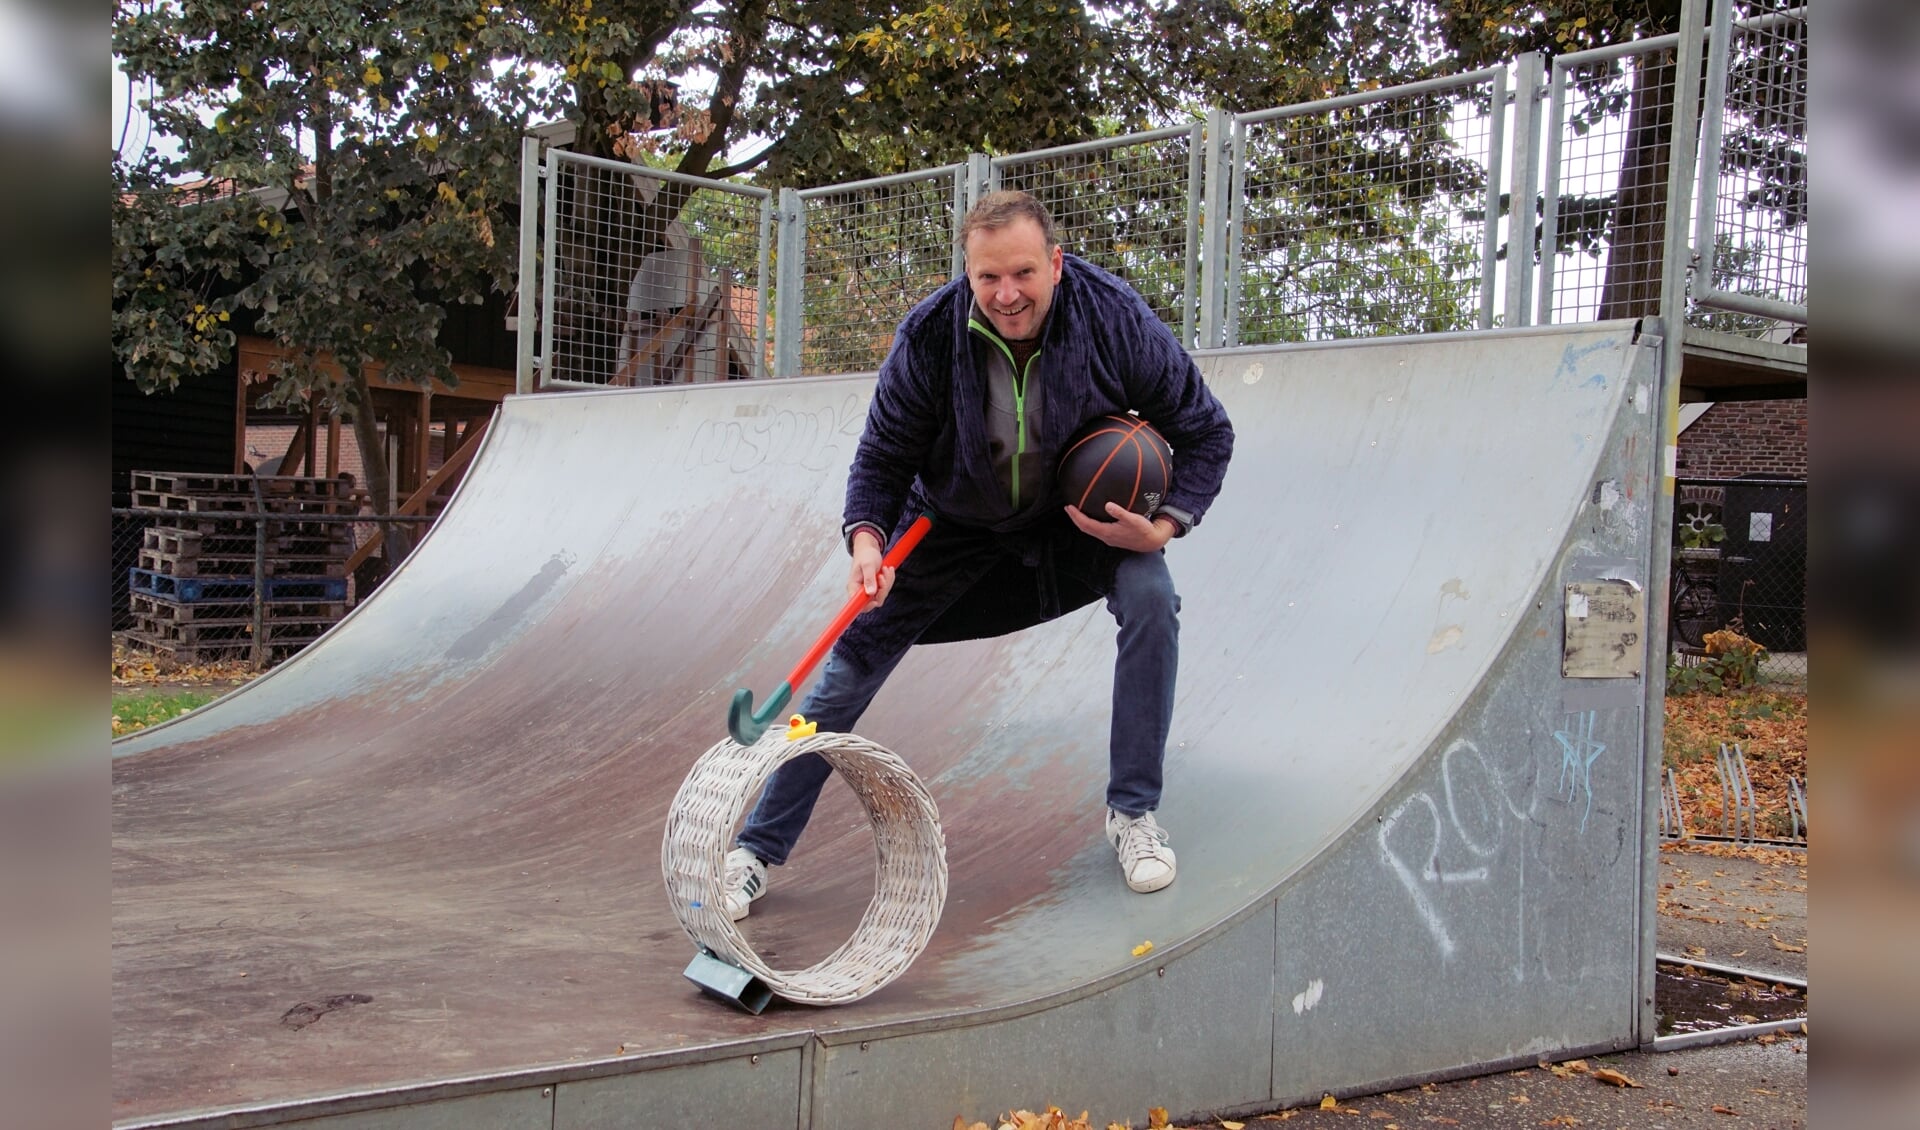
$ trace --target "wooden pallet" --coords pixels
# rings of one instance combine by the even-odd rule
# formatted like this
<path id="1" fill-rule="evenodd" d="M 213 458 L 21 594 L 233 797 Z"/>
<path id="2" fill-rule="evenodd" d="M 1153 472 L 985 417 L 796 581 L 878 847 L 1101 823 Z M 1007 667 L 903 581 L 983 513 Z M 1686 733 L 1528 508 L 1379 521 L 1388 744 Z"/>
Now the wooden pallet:
<path id="1" fill-rule="evenodd" d="M 251 576 L 255 568 L 255 559 L 252 550 L 226 554 L 193 552 L 169 553 L 144 547 L 138 554 L 139 568 L 180 578 L 207 576 Z M 345 577 L 345 554 L 323 555 L 267 555 L 262 564 L 268 577 Z"/>
<path id="2" fill-rule="evenodd" d="M 145 547 L 173 553 L 189 552 L 191 548 L 187 543 L 197 538 L 202 548 L 209 542 L 217 541 L 225 548 L 244 541 L 250 551 L 256 537 L 257 520 L 250 518 L 221 518 L 213 515 L 180 513 L 169 515 L 164 523 L 148 527 L 149 532 L 161 531 L 163 536 L 144 539 Z M 345 546 L 350 553 L 353 539 L 353 524 L 345 522 L 322 522 L 275 518 L 267 520 L 267 543 L 271 547 L 291 539 L 322 547 L 315 552 L 324 553 L 338 546 Z"/>
<path id="3" fill-rule="evenodd" d="M 250 494 L 176 494 L 168 492 L 134 490 L 131 496 L 134 508 L 190 514 L 255 513 L 295 516 L 306 514 L 351 514 L 357 512 L 358 504 L 335 498 L 285 498 L 265 497 L 257 499 Z"/>
<path id="4" fill-rule="evenodd" d="M 254 642 L 249 634 L 231 632 L 203 638 L 197 633 L 164 625 L 138 627 L 125 633 L 124 638 L 144 650 L 181 663 L 201 663 L 222 660 L 250 658 L 254 650 Z M 280 659 L 299 651 L 319 635 L 317 631 L 312 635 L 286 636 L 269 635 L 264 648 L 270 658 Z"/>
<path id="5" fill-rule="evenodd" d="M 250 627 L 253 621 L 253 605 L 251 600 L 185 602 L 158 597 L 148 593 L 132 592 L 129 596 L 129 607 L 137 622 L 208 627 Z M 329 624 L 337 621 L 346 613 L 345 601 L 286 601 L 266 603 L 263 611 L 265 622 L 273 627 L 307 624 Z"/>
<path id="6" fill-rule="evenodd" d="M 251 499 L 256 484 L 268 499 L 293 498 L 342 499 L 350 497 L 346 483 L 337 478 L 284 476 L 225 475 L 144 471 L 131 471 L 131 490 L 179 495 L 244 495 Z"/>
<path id="7" fill-rule="evenodd" d="M 215 602 L 250 602 L 257 587 L 263 590 L 265 600 L 271 605 L 298 602 L 344 602 L 348 583 L 344 577 L 267 577 L 259 586 L 252 575 L 224 575 L 182 577 L 137 567 L 128 569 L 130 591 L 184 604 Z"/>

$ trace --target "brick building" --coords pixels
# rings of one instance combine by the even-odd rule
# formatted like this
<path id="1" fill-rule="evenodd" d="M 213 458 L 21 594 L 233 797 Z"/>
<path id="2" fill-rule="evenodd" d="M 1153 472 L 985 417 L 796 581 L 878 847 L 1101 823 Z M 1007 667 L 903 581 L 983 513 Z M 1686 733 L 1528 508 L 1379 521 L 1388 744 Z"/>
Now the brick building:
<path id="1" fill-rule="evenodd" d="M 1681 478 L 1735 478 L 1749 474 L 1801 480 L 1807 478 L 1807 399 L 1715 402 L 1680 433 L 1678 448 L 1678 473 Z"/>

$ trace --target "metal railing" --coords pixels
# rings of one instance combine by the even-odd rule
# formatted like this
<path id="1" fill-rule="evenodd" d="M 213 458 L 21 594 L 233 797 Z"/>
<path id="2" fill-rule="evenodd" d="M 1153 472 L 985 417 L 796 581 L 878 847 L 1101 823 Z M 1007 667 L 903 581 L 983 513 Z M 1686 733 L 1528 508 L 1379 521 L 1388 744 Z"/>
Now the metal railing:
<path id="1" fill-rule="evenodd" d="M 957 229 L 967 205 L 964 165 L 954 164 L 932 170 L 871 179 L 838 186 L 782 192 L 779 220 L 780 305 L 779 372 L 785 375 L 853 372 L 877 369 L 891 343 L 896 325 L 916 302 L 961 271 Z"/>
<path id="2" fill-rule="evenodd" d="M 1693 303 L 1716 313 L 1695 312 L 1698 324 L 1747 336 L 1767 336 L 1779 322 L 1805 325 L 1808 257 L 1809 198 L 1807 162 L 1808 44 L 1807 8 L 1757 0 L 1714 0 L 1710 26 L 1708 75 L 1698 180 Z"/>
<path id="3" fill-rule="evenodd" d="M 963 270 L 957 228 L 968 206 L 993 187 L 1025 188 L 1051 206 L 1067 248 L 1128 279 L 1190 348 L 1601 320 L 1657 314 L 1678 271 L 1690 326 L 1784 341 L 1782 321 L 1804 323 L 1807 286 L 1807 10 L 1776 0 L 1701 0 L 1713 13 L 1673 34 L 1546 59 L 1536 54 L 1462 75 L 1238 115 L 1214 111 L 1189 124 L 838 185 L 768 190 L 529 146 L 524 228 L 540 241 L 521 255 L 540 318 L 522 318 L 521 383 L 581 387 L 868 371 L 883 360 L 898 321 L 915 302 Z M 1691 178 L 1668 155 L 1677 137 L 1694 152 L 1674 115 L 1704 103 Z M 1696 262 L 1678 265 L 1665 247 L 1671 223 L 1682 223 Z M 1678 88 L 1698 60 L 1706 97 Z"/>
<path id="4" fill-rule="evenodd" d="M 540 309 L 552 312 L 539 325 L 543 385 L 563 387 L 644 386 L 765 376 L 768 371 L 766 302 L 772 208 L 770 191 L 557 150 L 548 150 L 544 173 Z"/>
<path id="5" fill-rule="evenodd" d="M 1560 56 L 1552 61 L 1546 126 L 1547 146 L 1540 213 L 1540 262 L 1536 316 L 1540 325 L 1657 315 L 1662 293 L 1663 247 L 1669 201 L 1667 172 L 1680 35 L 1676 34 Z"/>
<path id="6" fill-rule="evenodd" d="M 1185 344 L 1194 345 L 1197 327 L 1200 260 L 1200 229 L 1204 188 L 1205 122 L 990 159 L 988 163 L 988 188 L 1025 190 L 1048 206 L 1064 246 L 1130 283 Z"/>
<path id="7" fill-rule="evenodd" d="M 1490 68 L 1465 75 L 1233 117 L 1226 328 L 1229 341 L 1241 344 L 1448 331 L 1493 324 L 1493 283 L 1507 79 L 1506 68 Z"/>

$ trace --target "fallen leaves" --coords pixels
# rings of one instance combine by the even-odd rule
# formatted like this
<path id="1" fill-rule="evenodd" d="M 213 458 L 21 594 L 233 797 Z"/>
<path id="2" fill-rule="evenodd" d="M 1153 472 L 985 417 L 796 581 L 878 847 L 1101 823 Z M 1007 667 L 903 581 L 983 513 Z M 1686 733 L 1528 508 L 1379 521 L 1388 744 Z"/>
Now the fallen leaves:
<path id="1" fill-rule="evenodd" d="M 1611 1068 L 1600 1068 L 1591 1073 L 1596 1080 L 1619 1087 L 1638 1088 L 1644 1086 L 1623 1073 Z"/>
<path id="2" fill-rule="evenodd" d="M 1674 770 L 1689 834 L 1721 834 L 1724 829 L 1722 790 L 1718 775 L 1717 754 L 1720 744 L 1740 744 L 1745 752 L 1761 834 L 1784 836 L 1791 831 L 1788 776 L 1807 780 L 1808 716 L 1806 695 L 1770 691 L 1743 691 L 1730 696 L 1674 695 L 1665 699 L 1664 763 Z"/>
<path id="3" fill-rule="evenodd" d="M 1797 946 L 1782 942 L 1778 937 L 1770 935 L 1773 947 L 1778 950 L 1785 952 L 1796 953 L 1806 953 L 1806 947 L 1803 939 L 1803 944 Z"/>
<path id="4" fill-rule="evenodd" d="M 1083 1110 L 1077 1119 L 1070 1119 L 1059 1107 L 1049 1105 L 1042 1114 L 1022 1109 L 1001 1115 L 997 1128 L 978 1122 L 967 1124 L 962 1116 L 955 1116 L 952 1130 L 1094 1130 L 1089 1120 L 1089 1112 Z M 1109 1123 L 1107 1130 L 1127 1130 L 1119 1123 Z"/>

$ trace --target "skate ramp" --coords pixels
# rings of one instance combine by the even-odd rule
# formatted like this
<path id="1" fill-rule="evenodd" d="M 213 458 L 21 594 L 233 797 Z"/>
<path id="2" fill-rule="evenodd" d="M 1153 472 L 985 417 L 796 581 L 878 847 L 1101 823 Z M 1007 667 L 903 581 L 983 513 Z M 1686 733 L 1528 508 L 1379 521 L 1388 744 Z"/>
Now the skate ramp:
<path id="1" fill-rule="evenodd" d="M 1622 324 L 1226 351 L 1201 360 L 1239 435 L 1225 490 L 1199 530 L 1168 550 L 1184 603 L 1181 677 L 1161 815 L 1179 853 L 1180 881 L 1152 897 L 1128 893 L 1100 833 L 1114 627 L 1098 606 L 1003 639 L 916 649 L 859 727 L 915 765 L 940 808 L 950 858 L 950 896 L 930 948 L 899 981 L 852 1007 L 729 1012 L 681 978 L 692 951 L 665 903 L 658 856 L 666 807 L 696 755 L 723 736 L 732 691 L 770 692 L 839 606 L 846 562 L 836 536 L 844 476 L 869 402 L 870 376 L 521 397 L 506 402 L 453 506 L 375 598 L 278 671 L 190 716 L 116 744 L 114 776 L 114 1119 L 121 1125 L 243 1125 L 322 1117 L 317 1126 L 587 1126 L 698 1118 L 755 1126 L 940 1125 L 1038 1101 L 1112 1117 L 1252 1108 L 1324 1091 L 1640 1042 L 1644 683 L 1562 677 L 1565 585 L 1616 576 L 1645 587 L 1656 478 L 1658 341 Z M 871 836 L 854 799 L 834 784 L 795 856 L 745 925 L 757 952 L 778 968 L 818 961 L 850 934 L 872 890 Z"/>

